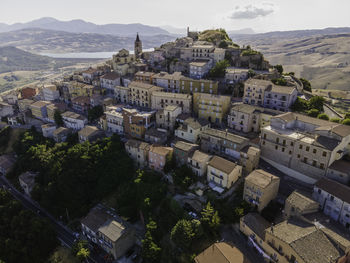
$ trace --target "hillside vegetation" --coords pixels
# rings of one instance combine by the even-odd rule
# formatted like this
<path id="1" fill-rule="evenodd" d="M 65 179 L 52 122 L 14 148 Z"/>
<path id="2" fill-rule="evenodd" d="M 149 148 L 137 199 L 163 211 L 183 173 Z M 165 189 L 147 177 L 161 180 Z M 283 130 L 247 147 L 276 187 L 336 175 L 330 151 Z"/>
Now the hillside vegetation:
<path id="1" fill-rule="evenodd" d="M 214 30 L 206 30 L 200 33 L 199 36 L 199 40 L 202 41 L 207 41 L 217 45 L 220 47 L 224 48 L 230 46 L 234 46 L 238 47 L 238 45 L 234 43 L 233 43 L 232 39 L 228 36 L 227 32 L 223 29 L 218 29 Z"/>
<path id="2" fill-rule="evenodd" d="M 9 47 L 0 47 L 0 73 L 15 70 L 39 70 L 54 66 L 54 60 L 48 57 L 34 54 L 27 52 L 17 48 L 8 46 Z"/>
<path id="3" fill-rule="evenodd" d="M 317 35 L 310 37 L 305 37 L 304 33 L 301 38 L 298 38 L 296 33 L 290 37 L 286 34 L 286 38 L 282 37 L 283 31 L 279 38 L 277 33 L 273 34 L 261 34 L 257 36 L 246 36 L 237 40 L 240 45 L 250 45 L 263 53 L 265 57 L 269 60 L 271 64 L 282 64 L 286 72 L 295 72 L 297 76 L 305 78 L 310 80 L 314 89 L 345 90 L 350 90 L 350 34 Z"/>

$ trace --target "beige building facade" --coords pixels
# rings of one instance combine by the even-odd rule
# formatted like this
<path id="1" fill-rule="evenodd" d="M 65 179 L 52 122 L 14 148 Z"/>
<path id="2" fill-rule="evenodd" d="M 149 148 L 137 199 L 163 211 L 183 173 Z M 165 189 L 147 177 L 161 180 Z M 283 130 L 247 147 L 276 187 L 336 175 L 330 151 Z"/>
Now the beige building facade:
<path id="1" fill-rule="evenodd" d="M 230 107 L 231 102 L 231 98 L 228 96 L 216 95 L 201 93 L 193 93 L 193 109 L 195 114 L 200 118 L 205 119 L 212 123 L 220 124 L 226 117 Z"/>
<path id="2" fill-rule="evenodd" d="M 154 109 L 158 110 L 163 109 L 168 106 L 176 106 L 181 108 L 182 112 L 187 113 L 191 113 L 192 111 L 192 96 L 187 94 L 183 94 L 167 92 L 153 92 L 152 95 L 152 101 L 151 105 L 152 109 Z"/>
<path id="3" fill-rule="evenodd" d="M 245 178 L 243 198 L 245 200 L 253 206 L 257 207 L 258 211 L 261 212 L 270 202 L 276 198 L 278 193 L 280 181 L 279 177 L 273 175 L 263 170 L 259 169 L 253 171 Z"/>
<path id="4" fill-rule="evenodd" d="M 207 173 L 207 181 L 216 185 L 220 187 L 229 189 L 239 178 L 242 174 L 242 167 L 236 164 L 218 156 L 214 156 L 209 162 L 208 164 Z"/>
<path id="5" fill-rule="evenodd" d="M 130 99 L 131 104 L 148 108 L 150 108 L 152 104 L 152 93 L 156 91 L 160 91 L 163 89 L 162 88 L 148 84 L 134 81 L 129 84 L 131 99 L 131 101 Z"/>

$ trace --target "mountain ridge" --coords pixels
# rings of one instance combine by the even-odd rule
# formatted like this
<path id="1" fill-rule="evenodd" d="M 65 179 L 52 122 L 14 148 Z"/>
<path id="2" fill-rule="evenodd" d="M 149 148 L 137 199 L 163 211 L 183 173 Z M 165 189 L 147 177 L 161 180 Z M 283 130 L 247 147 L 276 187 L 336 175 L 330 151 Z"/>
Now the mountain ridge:
<path id="1" fill-rule="evenodd" d="M 49 17 L 46 17 L 38 19 L 25 23 L 17 23 L 9 25 L 2 23 L 0 25 L 0 33 L 7 32 L 15 31 L 23 29 L 32 28 L 38 28 L 58 31 L 62 31 L 74 33 L 90 33 L 109 34 L 113 35 L 124 36 L 135 35 L 137 32 L 144 35 L 171 34 L 163 28 L 153 26 L 145 25 L 140 23 L 122 24 L 115 23 L 109 24 L 100 25 L 85 21 L 81 19 L 76 19 L 68 21 L 61 21 L 54 18 Z"/>

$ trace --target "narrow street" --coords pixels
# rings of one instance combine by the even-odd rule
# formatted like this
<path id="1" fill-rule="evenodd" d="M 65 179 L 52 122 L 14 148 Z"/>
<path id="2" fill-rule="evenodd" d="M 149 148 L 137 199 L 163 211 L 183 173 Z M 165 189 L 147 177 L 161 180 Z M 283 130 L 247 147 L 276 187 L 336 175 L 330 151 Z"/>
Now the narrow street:
<path id="1" fill-rule="evenodd" d="M 36 202 L 32 200 L 28 197 L 17 190 L 4 176 L 0 176 L 0 187 L 5 186 L 15 199 L 22 203 L 23 206 L 28 209 L 41 216 L 42 217 L 46 218 L 51 222 L 55 229 L 57 233 L 57 237 L 63 245 L 69 248 L 74 244 L 75 237 L 72 231 L 65 226 L 59 222 L 51 215 L 37 204 Z M 90 257 L 87 260 L 87 262 L 96 263 L 102 263 L 105 261 L 91 251 Z"/>

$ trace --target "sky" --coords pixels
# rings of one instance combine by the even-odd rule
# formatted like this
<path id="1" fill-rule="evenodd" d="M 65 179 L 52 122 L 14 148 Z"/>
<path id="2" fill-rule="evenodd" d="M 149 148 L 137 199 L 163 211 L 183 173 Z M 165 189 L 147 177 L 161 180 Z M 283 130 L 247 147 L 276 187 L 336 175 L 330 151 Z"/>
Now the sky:
<path id="1" fill-rule="evenodd" d="M 81 19 L 98 24 L 117 23 L 140 23 L 155 26 L 161 26 L 168 25 L 180 28 L 189 27 L 194 30 L 200 30 L 212 28 L 224 28 L 228 30 L 236 30 L 244 28 L 251 28 L 256 32 L 263 32 L 283 30 L 310 29 L 319 29 L 329 27 L 350 27 L 350 0 L 240 0 L 122 0 L 0 0 L 0 23 L 12 24 L 18 22 L 26 22 L 43 17 L 53 17 L 57 19 L 66 21 L 74 19 Z"/>

